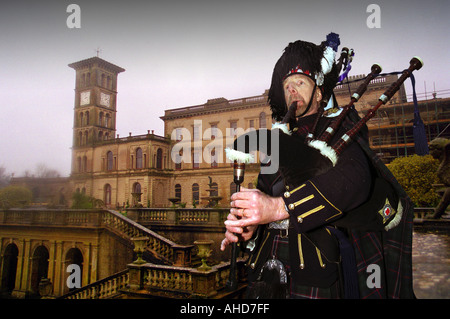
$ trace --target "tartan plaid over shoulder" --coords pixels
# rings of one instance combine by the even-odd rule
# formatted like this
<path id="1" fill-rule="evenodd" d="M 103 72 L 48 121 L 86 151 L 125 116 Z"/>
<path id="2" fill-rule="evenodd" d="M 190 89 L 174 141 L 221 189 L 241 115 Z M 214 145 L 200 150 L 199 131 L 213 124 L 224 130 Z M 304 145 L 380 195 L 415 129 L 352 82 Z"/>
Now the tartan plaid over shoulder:
<path id="1" fill-rule="evenodd" d="M 413 290 L 412 263 L 412 241 L 413 219 L 413 205 L 406 193 L 389 170 L 374 152 L 370 149 L 367 140 L 358 135 L 355 139 L 367 155 L 375 169 L 378 176 L 390 184 L 402 205 L 403 210 L 401 219 L 397 225 L 391 229 L 387 230 L 373 231 L 350 230 L 350 238 L 354 248 L 357 265 L 360 298 L 387 298 L 391 299 L 406 298 L 415 298 Z M 371 281 L 371 273 L 377 272 L 381 273 L 381 277 L 379 282 Z M 354 113 L 350 112 L 352 121 L 357 120 L 356 112 Z"/>

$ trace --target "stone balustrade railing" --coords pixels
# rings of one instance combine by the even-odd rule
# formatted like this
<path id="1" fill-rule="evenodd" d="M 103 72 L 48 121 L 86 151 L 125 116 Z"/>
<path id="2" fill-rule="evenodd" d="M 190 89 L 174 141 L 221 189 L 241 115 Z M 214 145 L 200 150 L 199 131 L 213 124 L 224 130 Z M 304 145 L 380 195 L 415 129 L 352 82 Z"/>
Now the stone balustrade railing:
<path id="1" fill-rule="evenodd" d="M 179 245 L 160 235 L 154 232 L 134 221 L 113 210 L 109 210 L 103 216 L 103 224 L 114 231 L 118 231 L 123 234 L 129 237 L 129 239 L 139 237 L 147 237 L 146 248 L 154 252 L 169 263 L 173 263 L 176 256 L 176 251 L 186 252 L 186 250 L 182 249 L 184 246 Z M 185 260 L 184 256 L 178 260 Z M 190 256 L 186 259 L 190 261 Z M 190 251 L 188 251 L 189 255 Z"/>
<path id="2" fill-rule="evenodd" d="M 189 297 L 204 298 L 212 298 L 217 297 L 218 292 L 225 289 L 230 270 L 230 262 L 223 262 L 219 264 L 212 266 L 210 270 L 204 271 L 189 267 L 158 265 L 150 263 L 140 264 L 129 264 L 127 269 L 118 273 L 61 296 L 59 299 L 103 299 L 116 298 L 123 294 L 133 295 L 138 294 L 142 297 L 146 295 L 149 296 L 162 296 L 174 298 L 185 298 Z M 238 258 L 237 263 L 237 267 L 241 269 L 244 267 L 245 258 Z M 245 278 L 237 278 L 242 282 Z"/>
<path id="3" fill-rule="evenodd" d="M 219 291 L 224 291 L 230 272 L 230 262 L 221 262 L 220 264 L 211 266 L 211 269 L 205 271 L 197 268 L 157 265 L 151 263 L 139 264 L 129 264 L 129 284 L 127 288 L 121 292 L 130 294 L 137 293 L 144 295 L 165 297 L 178 298 L 189 298 L 193 297 L 202 298 L 213 298 L 217 297 Z M 238 276 L 238 282 L 244 282 L 245 280 L 241 274 L 246 262 L 246 258 L 237 258 Z"/>
<path id="4" fill-rule="evenodd" d="M 229 212 L 229 208 L 127 208 L 127 217 L 141 224 L 155 224 L 178 225 L 193 225 L 191 226 L 206 224 L 213 226 L 218 226 L 222 227 L 225 220 Z"/>
<path id="5" fill-rule="evenodd" d="M 103 279 L 95 282 L 86 286 L 68 293 L 60 297 L 60 299 L 107 299 L 116 297 L 121 295 L 121 290 L 126 288 L 129 283 L 129 270 L 125 268 L 125 270 Z"/>
<path id="6" fill-rule="evenodd" d="M 192 245 L 179 245 L 149 229 L 113 210 L 87 210 L 65 209 L 34 209 L 13 209 L 0 211 L 0 224 L 15 225 L 45 226 L 48 227 L 79 227 L 106 228 L 115 233 L 129 239 L 137 237 L 147 237 L 146 248 L 156 253 L 165 263 L 179 265 L 185 265 L 191 262 L 191 251 Z"/>

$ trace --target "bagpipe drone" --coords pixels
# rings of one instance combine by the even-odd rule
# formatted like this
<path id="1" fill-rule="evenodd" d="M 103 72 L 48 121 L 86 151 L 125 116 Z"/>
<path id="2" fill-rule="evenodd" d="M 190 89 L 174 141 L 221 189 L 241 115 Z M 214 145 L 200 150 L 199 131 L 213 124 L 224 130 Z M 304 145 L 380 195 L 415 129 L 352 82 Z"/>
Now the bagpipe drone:
<path id="1" fill-rule="evenodd" d="M 228 159 L 234 162 L 235 171 L 240 177 L 235 179 L 235 183 L 243 179 L 245 164 L 254 161 L 252 153 L 259 151 L 265 153 L 274 167 L 278 168 L 287 186 L 294 186 L 304 182 L 313 177 L 324 173 L 336 165 L 340 155 L 351 142 L 353 138 L 374 115 L 379 108 L 388 102 L 414 70 L 418 70 L 424 65 L 420 57 L 412 57 L 409 68 L 403 71 L 401 76 L 380 96 L 377 104 L 368 111 L 366 115 L 355 124 L 353 128 L 344 133 L 333 145 L 329 145 L 331 138 L 339 129 L 341 124 L 353 106 L 365 92 L 369 83 L 381 72 L 381 67 L 377 64 L 373 65 L 370 73 L 352 96 L 350 103 L 343 107 L 339 115 L 332 121 L 330 125 L 321 135 L 316 137 L 311 133 L 306 136 L 294 134 L 288 129 L 288 124 L 295 115 L 296 101 L 291 105 L 283 120 L 274 124 L 271 129 L 263 129 L 253 130 L 239 136 L 234 142 L 233 147 L 225 150 Z M 322 115 L 325 103 L 321 103 L 316 122 Z"/>

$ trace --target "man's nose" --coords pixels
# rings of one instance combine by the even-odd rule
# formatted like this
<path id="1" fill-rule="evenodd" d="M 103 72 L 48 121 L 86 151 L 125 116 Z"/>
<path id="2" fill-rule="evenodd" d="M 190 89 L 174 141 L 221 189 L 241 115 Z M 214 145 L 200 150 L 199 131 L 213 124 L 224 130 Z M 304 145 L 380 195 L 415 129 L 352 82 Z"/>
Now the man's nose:
<path id="1" fill-rule="evenodd" d="M 292 85 L 288 85 L 288 92 L 291 94 L 295 94 L 296 92 L 296 90 L 294 86 Z"/>

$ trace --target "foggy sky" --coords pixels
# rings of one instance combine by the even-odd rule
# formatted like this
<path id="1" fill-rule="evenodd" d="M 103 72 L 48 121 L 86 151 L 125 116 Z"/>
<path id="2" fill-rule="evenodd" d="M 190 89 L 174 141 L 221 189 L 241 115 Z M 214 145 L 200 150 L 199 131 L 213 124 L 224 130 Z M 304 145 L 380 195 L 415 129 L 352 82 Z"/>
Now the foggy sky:
<path id="1" fill-rule="evenodd" d="M 288 43 L 300 39 L 320 44 L 331 30 L 341 36 L 341 46 L 353 48 L 356 52 L 351 75 L 370 73 L 372 63 L 381 63 L 384 72 L 400 71 L 408 67 L 410 58 L 417 55 L 423 58 L 425 66 L 415 74 L 417 93 L 450 90 L 448 40 L 450 0 L 430 1 L 302 1 L 163 1 L 159 3 L 144 1 L 71 1 L 2 1 L 0 6 L 0 165 L 16 176 L 22 176 L 25 170 L 33 172 L 40 162 L 66 176 L 70 175 L 74 98 L 75 72 L 68 64 L 94 56 L 98 47 L 102 58 L 127 70 L 118 76 L 117 133 L 121 136 L 145 134 L 149 130 L 155 130 L 156 134 L 163 135 L 163 122 L 160 118 L 166 109 L 202 104 L 209 99 L 221 97 L 232 99 L 262 94 L 269 87 L 273 66 Z M 72 2 L 81 7 L 81 29 L 68 29 L 66 22 L 69 14 L 65 11 Z M 366 21 L 369 15 L 365 10 L 373 2 L 381 7 L 381 28 L 368 28 Z M 412 94 L 409 79 L 406 83 L 407 94 Z"/>

